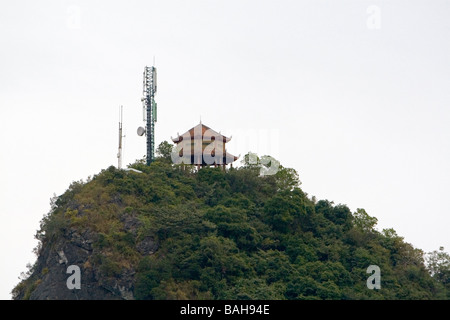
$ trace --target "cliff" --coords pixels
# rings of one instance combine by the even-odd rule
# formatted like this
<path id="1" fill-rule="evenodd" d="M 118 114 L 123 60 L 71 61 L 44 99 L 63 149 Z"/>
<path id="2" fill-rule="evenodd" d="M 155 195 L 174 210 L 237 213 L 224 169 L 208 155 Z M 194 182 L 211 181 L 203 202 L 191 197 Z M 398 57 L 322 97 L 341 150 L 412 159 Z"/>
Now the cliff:
<path id="1" fill-rule="evenodd" d="M 281 299 L 447 299 L 448 285 L 431 275 L 424 262 L 423 252 L 407 243 L 391 229 L 378 231 L 376 227 L 377 219 L 370 216 L 361 208 L 352 213 L 347 206 L 309 197 L 300 187 L 299 177 L 295 170 L 281 166 L 275 175 L 260 176 L 261 164 L 253 165 L 248 164 L 225 172 L 218 168 L 205 168 L 196 172 L 191 169 L 182 170 L 163 157 L 148 166 L 139 161 L 129 166 L 143 173 L 108 168 L 88 180 L 73 182 L 65 193 L 53 199 L 51 211 L 42 219 L 41 226 L 36 235 L 40 244 L 36 249 L 37 259 L 25 278 L 12 291 L 14 299 Z M 368 288 L 367 280 L 371 274 L 366 271 L 371 264 L 381 269 L 381 289 Z M 77 273 L 67 272 L 70 265 L 80 269 L 79 288 L 73 287 Z"/>

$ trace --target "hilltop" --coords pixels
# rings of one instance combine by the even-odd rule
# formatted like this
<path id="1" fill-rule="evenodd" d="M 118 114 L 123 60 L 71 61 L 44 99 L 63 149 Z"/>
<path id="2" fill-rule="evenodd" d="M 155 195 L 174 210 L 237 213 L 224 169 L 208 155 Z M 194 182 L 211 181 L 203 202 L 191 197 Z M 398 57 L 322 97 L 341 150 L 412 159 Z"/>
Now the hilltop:
<path id="1" fill-rule="evenodd" d="M 352 213 L 345 204 L 335 204 L 327 200 L 316 200 L 301 189 L 298 173 L 293 169 L 281 166 L 275 175 L 260 175 L 264 165 L 259 162 L 224 171 L 219 168 L 205 168 L 195 172 L 191 167 L 184 171 L 170 162 L 170 156 L 160 147 L 160 157 L 148 167 L 141 160 L 128 166 L 142 173 L 109 167 L 85 181 L 73 182 L 64 194 L 52 199 L 51 211 L 43 218 L 36 236 L 40 243 L 36 249 L 37 259 L 22 280 L 12 291 L 13 299 L 446 299 L 450 298 L 449 263 L 448 255 L 442 252 L 430 256 L 430 264 L 425 264 L 423 251 L 408 243 L 392 229 L 376 230 L 377 219 L 361 208 Z M 77 265 L 81 273 L 81 289 L 67 289 L 67 267 Z M 379 266 L 381 273 L 381 289 L 368 289 L 366 283 L 369 276 L 366 269 L 371 265 Z"/>

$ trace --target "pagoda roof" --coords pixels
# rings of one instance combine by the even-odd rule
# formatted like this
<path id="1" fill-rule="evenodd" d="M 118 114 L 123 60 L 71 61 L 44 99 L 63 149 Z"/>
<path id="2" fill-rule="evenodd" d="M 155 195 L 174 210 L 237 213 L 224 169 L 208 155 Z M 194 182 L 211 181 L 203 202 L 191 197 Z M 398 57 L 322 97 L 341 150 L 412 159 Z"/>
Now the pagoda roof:
<path id="1" fill-rule="evenodd" d="M 174 143 L 178 143 L 182 141 L 183 140 L 183 136 L 188 136 L 194 139 L 199 138 L 201 138 L 200 137 L 195 135 L 201 132 L 201 137 L 202 139 L 204 136 L 205 132 L 209 130 L 209 132 L 212 136 L 216 137 L 220 136 L 223 137 L 223 142 L 229 142 L 231 139 L 231 137 L 229 138 L 216 131 L 205 125 L 200 122 L 197 126 L 193 127 L 181 135 L 179 135 L 175 138 L 171 138 Z"/>

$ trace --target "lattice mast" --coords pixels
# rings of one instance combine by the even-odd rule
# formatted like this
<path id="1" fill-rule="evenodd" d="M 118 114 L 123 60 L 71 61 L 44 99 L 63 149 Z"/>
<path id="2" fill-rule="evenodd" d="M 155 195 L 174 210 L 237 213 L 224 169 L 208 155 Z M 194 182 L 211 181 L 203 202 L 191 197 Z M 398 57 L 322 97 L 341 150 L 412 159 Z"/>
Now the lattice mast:
<path id="1" fill-rule="evenodd" d="M 149 166 L 154 159 L 155 136 L 154 131 L 155 127 L 155 123 L 157 120 L 157 105 L 155 101 L 154 97 L 156 93 L 157 89 L 156 68 L 154 66 L 150 67 L 146 66 L 144 70 L 143 89 L 143 95 L 142 99 L 143 105 L 143 120 L 146 126 L 145 131 L 147 138 L 147 151 L 146 162 Z M 138 132 L 139 135 L 139 129 Z"/>

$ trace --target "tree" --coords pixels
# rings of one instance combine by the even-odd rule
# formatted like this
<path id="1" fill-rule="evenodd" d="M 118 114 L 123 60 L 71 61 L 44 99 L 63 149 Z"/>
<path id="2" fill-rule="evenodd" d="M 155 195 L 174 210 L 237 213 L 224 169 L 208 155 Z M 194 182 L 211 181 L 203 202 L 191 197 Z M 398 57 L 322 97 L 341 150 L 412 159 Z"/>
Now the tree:
<path id="1" fill-rule="evenodd" d="M 377 218 L 369 216 L 365 210 L 359 207 L 353 215 L 354 221 L 354 225 L 361 230 L 365 232 L 368 232 L 373 231 L 378 221 Z"/>
<path id="2" fill-rule="evenodd" d="M 439 251 L 435 250 L 432 252 L 428 253 L 426 260 L 427 261 L 428 269 L 431 275 L 439 281 L 445 285 L 450 283 L 450 255 L 444 251 L 444 247 L 440 246 Z"/>
<path id="3" fill-rule="evenodd" d="M 59 298 L 51 292 L 63 292 L 48 287 L 48 279 L 54 279 L 56 267 L 65 274 L 64 265 L 47 264 L 53 261 L 56 248 L 63 248 L 67 257 L 82 257 L 75 261 L 94 277 L 87 276 L 80 292 L 71 298 L 87 299 L 99 297 L 113 289 L 119 295 L 122 287 L 132 289 L 135 299 L 420 299 L 450 299 L 450 256 L 442 248 L 429 254 L 425 266 L 423 252 L 409 244 L 392 229 L 375 230 L 377 219 L 368 215 L 364 209 L 358 209 L 353 214 L 347 206 L 326 200 L 312 199 L 301 189 L 297 171 L 281 166 L 272 157 L 249 154 L 244 157 L 245 165 L 224 171 L 220 168 L 204 168 L 198 171 L 179 170 L 169 161 L 173 146 L 164 140 L 159 146 L 157 152 L 159 156 L 149 167 L 141 159 L 130 165 L 142 173 L 127 172 L 111 166 L 85 182 L 74 182 L 65 193 L 52 199 L 50 213 L 43 218 L 38 234 L 37 261 L 12 292 L 14 299 Z M 382 273 L 382 290 L 367 290 L 368 265 L 378 265 Z M 67 291 L 63 280 L 63 291 Z"/>
<path id="4" fill-rule="evenodd" d="M 275 175 L 278 190 L 281 191 L 286 191 L 284 190 L 290 191 L 294 189 L 295 187 L 299 187 L 301 183 L 299 177 L 299 176 L 296 170 L 292 168 L 286 168 L 280 165 L 278 170 Z"/>
<path id="5" fill-rule="evenodd" d="M 171 154 L 174 146 L 166 141 L 164 141 L 160 143 L 156 150 L 157 155 L 164 159 L 172 161 L 171 160 Z"/>
<path id="6" fill-rule="evenodd" d="M 254 168 L 259 168 L 260 166 L 260 160 L 256 153 L 255 153 L 250 152 L 246 154 L 241 161 L 241 163 L 245 166 L 243 167 Z"/>

